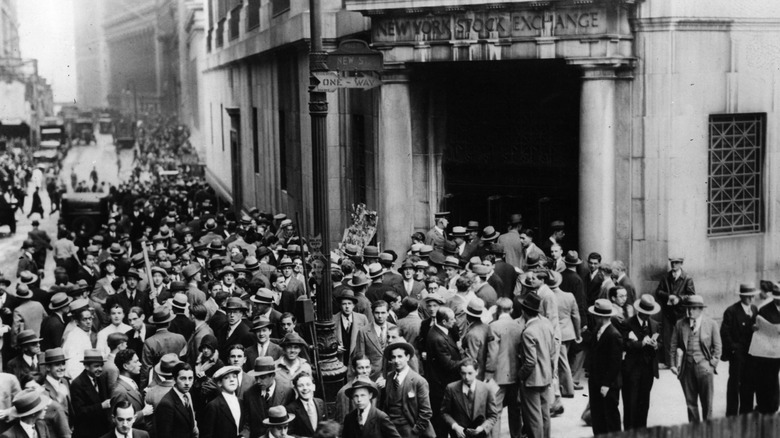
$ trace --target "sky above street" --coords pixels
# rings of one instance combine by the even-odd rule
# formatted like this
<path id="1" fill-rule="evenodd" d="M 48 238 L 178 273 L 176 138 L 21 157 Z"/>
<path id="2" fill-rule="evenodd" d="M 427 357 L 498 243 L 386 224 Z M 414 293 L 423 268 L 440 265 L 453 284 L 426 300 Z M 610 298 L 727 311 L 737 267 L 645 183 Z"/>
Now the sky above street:
<path id="1" fill-rule="evenodd" d="M 38 58 L 39 74 L 45 78 L 52 84 L 55 102 L 73 102 L 76 97 L 76 78 L 74 37 L 73 0 L 18 0 L 18 12 L 21 54 L 23 58 Z"/>

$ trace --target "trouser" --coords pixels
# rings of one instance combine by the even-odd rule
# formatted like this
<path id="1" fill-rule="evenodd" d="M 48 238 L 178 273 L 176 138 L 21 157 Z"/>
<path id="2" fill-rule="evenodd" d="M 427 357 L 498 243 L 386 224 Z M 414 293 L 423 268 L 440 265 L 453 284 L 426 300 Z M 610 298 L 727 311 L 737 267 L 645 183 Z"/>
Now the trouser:
<path id="1" fill-rule="evenodd" d="M 671 312 L 670 316 L 664 313 L 661 317 L 661 325 L 662 347 L 661 351 L 659 353 L 659 361 L 670 367 L 675 365 L 672 361 L 671 340 L 676 322 L 676 316 L 675 309 L 669 308 L 663 312 Z"/>
<path id="2" fill-rule="evenodd" d="M 620 414 L 618 408 L 620 393 L 619 388 L 610 388 L 606 396 L 602 396 L 600 390 L 600 384 L 595 382 L 589 382 L 589 396 L 592 428 L 594 435 L 597 435 L 610 432 L 620 431 L 621 427 Z"/>
<path id="3" fill-rule="evenodd" d="M 624 414 L 623 423 L 625 430 L 636 428 L 646 428 L 650 399 L 650 394 L 654 381 L 654 375 L 651 363 L 644 366 L 636 366 L 629 369 L 623 367 L 623 384 L 622 388 L 623 402 L 623 410 Z"/>
<path id="4" fill-rule="evenodd" d="M 683 370 L 679 376 L 686 401 L 689 422 L 696 422 L 705 421 L 711 418 L 712 414 L 713 392 L 713 381 L 714 379 L 713 368 L 708 361 L 703 360 L 696 364 L 689 362 L 683 365 Z M 701 404 L 701 417 L 699 413 L 699 401 Z"/>
<path id="5" fill-rule="evenodd" d="M 549 385 L 544 387 L 527 387 L 521 384 L 520 385 L 521 402 L 523 417 L 524 429 L 527 433 L 528 438 L 550 438 L 550 402 L 549 398 L 550 390 Z"/>
<path id="6" fill-rule="evenodd" d="M 495 395 L 495 402 L 503 413 L 503 407 L 507 407 L 509 434 L 510 438 L 517 438 L 521 436 L 522 422 L 522 410 L 520 404 L 518 389 L 518 384 L 508 384 L 504 385 L 499 385 Z M 497 437 L 501 436 L 501 422 L 500 417 L 493 429 L 492 436 Z"/>
<path id="7" fill-rule="evenodd" d="M 780 359 L 753 357 L 755 366 L 755 380 L 756 409 L 759 413 L 766 414 L 773 414 L 777 411 L 780 404 L 780 383 L 778 379 L 778 372 L 780 372 Z"/>
<path id="8" fill-rule="evenodd" d="M 588 350 L 582 347 L 581 349 L 575 353 L 569 356 L 572 378 L 575 385 L 579 385 L 585 378 L 585 369 L 584 365 L 585 363 Z"/>
<path id="9" fill-rule="evenodd" d="M 551 400 L 550 408 L 557 408 L 560 404 L 561 392 L 558 375 L 558 368 L 561 342 L 559 338 L 554 338 L 554 346 L 552 360 L 553 369 L 552 370 L 552 382 L 549 388 L 550 392 L 550 396 L 549 400 Z"/>
<path id="10" fill-rule="evenodd" d="M 745 352 L 737 352 L 729 359 L 729 376 L 727 386 L 727 401 L 726 416 L 732 416 L 752 412 L 754 408 L 754 396 L 755 392 L 753 359 Z"/>
<path id="11" fill-rule="evenodd" d="M 573 340 L 561 342 L 558 364 L 558 374 L 560 386 L 560 392 L 562 396 L 574 396 L 574 385 L 572 377 L 572 372 L 569 364 L 568 353 L 570 347 L 574 342 Z"/>

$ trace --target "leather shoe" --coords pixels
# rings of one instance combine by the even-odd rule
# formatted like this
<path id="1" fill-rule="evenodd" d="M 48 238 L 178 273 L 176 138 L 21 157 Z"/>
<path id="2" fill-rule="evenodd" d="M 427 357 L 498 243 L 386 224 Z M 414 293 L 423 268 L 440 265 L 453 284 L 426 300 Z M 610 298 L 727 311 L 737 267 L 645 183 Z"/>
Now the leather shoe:
<path id="1" fill-rule="evenodd" d="M 563 414 L 564 410 L 564 407 L 561 405 L 552 408 L 550 414 L 551 417 L 557 417 Z"/>

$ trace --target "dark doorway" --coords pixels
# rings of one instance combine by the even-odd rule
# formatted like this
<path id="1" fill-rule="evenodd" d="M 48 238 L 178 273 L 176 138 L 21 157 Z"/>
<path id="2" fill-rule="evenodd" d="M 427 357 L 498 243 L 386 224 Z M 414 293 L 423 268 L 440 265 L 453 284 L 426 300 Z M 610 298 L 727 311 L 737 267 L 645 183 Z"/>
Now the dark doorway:
<path id="1" fill-rule="evenodd" d="M 546 235 L 551 220 L 561 219 L 567 222 L 567 242 L 577 242 L 578 188 L 580 74 L 561 61 L 488 62 L 450 63 L 434 68 L 446 95 L 446 139 L 444 143 L 443 166 L 445 194 L 442 207 L 453 212 L 453 224 L 464 225 L 470 220 L 478 220 L 482 227 L 490 223 L 503 232 L 509 215 L 516 212 L 523 214 L 525 226 L 537 229 L 537 238 Z"/>
<path id="2" fill-rule="evenodd" d="M 232 180 L 232 191 L 234 212 L 237 218 L 241 217 L 241 209 L 243 205 L 243 191 L 241 157 L 241 144 L 240 135 L 241 131 L 240 112 L 239 108 L 225 108 L 230 117 L 230 144 Z"/>

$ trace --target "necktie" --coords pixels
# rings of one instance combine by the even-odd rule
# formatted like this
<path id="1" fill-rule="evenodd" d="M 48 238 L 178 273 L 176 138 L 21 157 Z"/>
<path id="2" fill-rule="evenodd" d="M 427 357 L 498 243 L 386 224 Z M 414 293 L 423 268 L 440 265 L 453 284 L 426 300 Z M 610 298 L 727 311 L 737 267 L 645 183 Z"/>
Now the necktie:
<path id="1" fill-rule="evenodd" d="M 393 384 L 395 389 L 398 389 L 400 386 L 400 377 L 397 373 L 393 380 Z"/>
<path id="2" fill-rule="evenodd" d="M 190 394 L 186 393 L 184 395 L 184 404 L 187 409 L 191 408 L 190 407 L 190 402 L 189 395 Z"/>
<path id="3" fill-rule="evenodd" d="M 34 425 L 31 431 L 32 432 L 31 437 L 32 438 L 37 438 L 38 436 L 37 432 Z"/>
<path id="4" fill-rule="evenodd" d="M 310 401 L 305 402 L 306 411 L 307 411 L 313 430 L 317 430 L 317 415 L 316 408 L 314 405 L 313 401 L 309 400 Z"/>
<path id="5" fill-rule="evenodd" d="M 350 322 L 347 318 L 344 323 L 345 331 L 349 332 L 348 331 L 350 330 L 350 326 L 351 326 Z"/>
<path id="6" fill-rule="evenodd" d="M 38 364 L 37 357 L 33 357 L 32 360 L 32 369 L 36 369 L 38 368 Z"/>
<path id="7" fill-rule="evenodd" d="M 381 330 L 381 345 L 384 349 L 385 345 L 386 347 L 387 341 L 386 327 L 383 326 Z"/>
<path id="8" fill-rule="evenodd" d="M 364 410 L 359 410 L 358 413 L 359 426 L 364 426 L 365 422 L 364 415 Z"/>
<path id="9" fill-rule="evenodd" d="M 100 393 L 97 381 L 94 379 L 92 379 L 92 382 L 96 392 Z"/>

